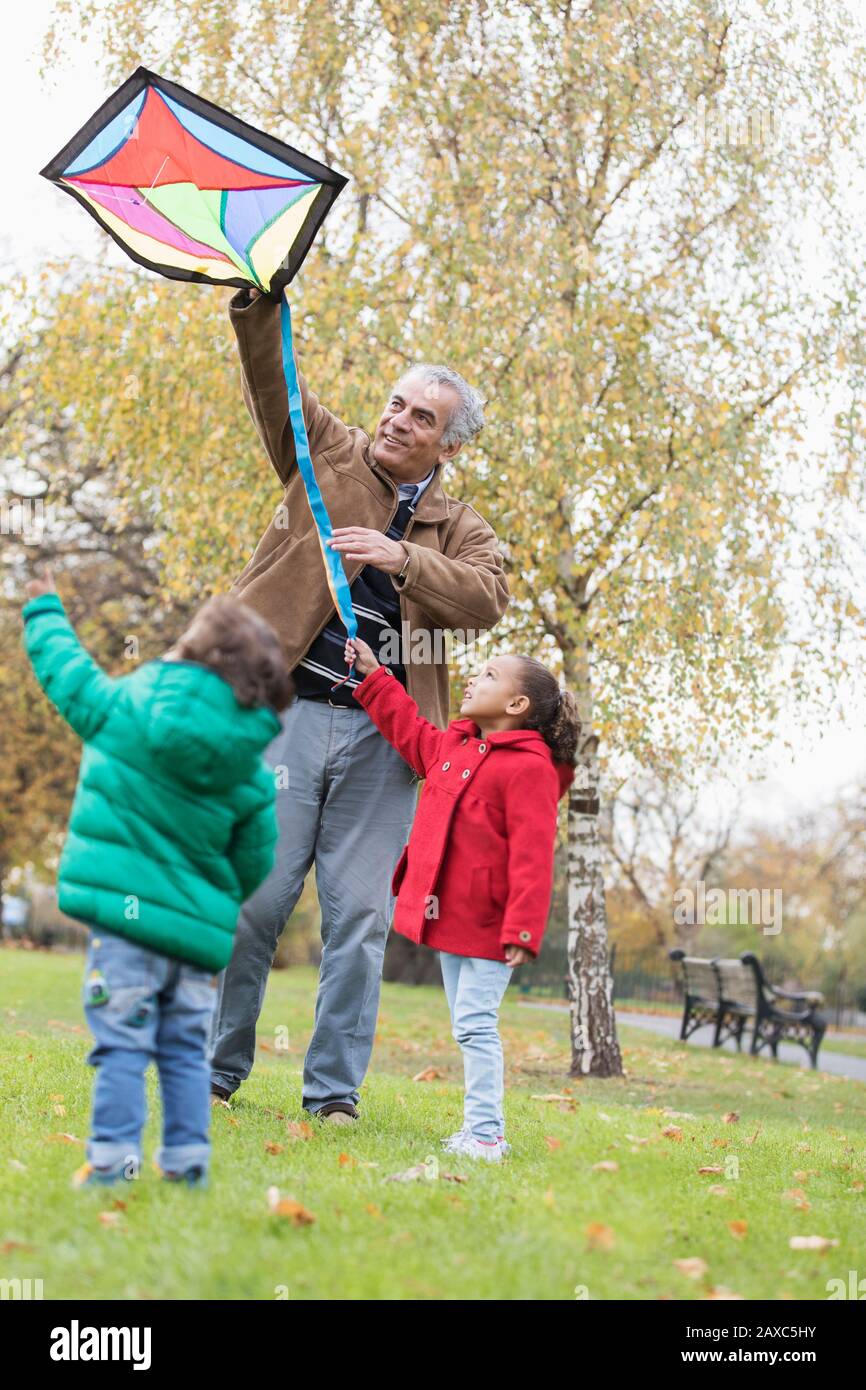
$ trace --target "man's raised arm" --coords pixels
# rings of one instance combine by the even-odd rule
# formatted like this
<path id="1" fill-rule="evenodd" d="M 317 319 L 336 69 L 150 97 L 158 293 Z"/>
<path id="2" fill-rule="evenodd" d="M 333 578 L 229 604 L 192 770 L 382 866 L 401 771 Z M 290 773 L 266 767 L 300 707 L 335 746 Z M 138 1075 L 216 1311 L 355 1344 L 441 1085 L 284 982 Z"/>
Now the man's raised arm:
<path id="1" fill-rule="evenodd" d="M 296 462 L 294 439 L 289 413 L 287 388 L 282 363 L 280 305 L 263 295 L 252 298 L 247 290 L 241 290 L 230 300 L 229 315 L 237 338 L 240 360 L 243 398 L 269 458 L 281 482 L 286 486 Z M 322 453 L 345 440 L 349 432 L 347 426 L 325 408 L 308 388 L 295 356 L 302 398 L 302 405 L 311 455 Z"/>

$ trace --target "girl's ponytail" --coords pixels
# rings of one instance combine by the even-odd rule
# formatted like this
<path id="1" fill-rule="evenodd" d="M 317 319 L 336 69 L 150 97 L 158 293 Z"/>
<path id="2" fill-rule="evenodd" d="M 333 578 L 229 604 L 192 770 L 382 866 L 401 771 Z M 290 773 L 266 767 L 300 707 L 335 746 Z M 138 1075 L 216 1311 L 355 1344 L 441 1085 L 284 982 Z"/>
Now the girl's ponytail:
<path id="1" fill-rule="evenodd" d="M 575 697 L 569 690 L 561 690 L 555 676 L 542 663 L 531 657 L 521 657 L 521 691 L 529 697 L 530 708 L 525 727 L 538 730 L 551 750 L 555 761 L 575 766 L 581 729 L 581 722 Z"/>

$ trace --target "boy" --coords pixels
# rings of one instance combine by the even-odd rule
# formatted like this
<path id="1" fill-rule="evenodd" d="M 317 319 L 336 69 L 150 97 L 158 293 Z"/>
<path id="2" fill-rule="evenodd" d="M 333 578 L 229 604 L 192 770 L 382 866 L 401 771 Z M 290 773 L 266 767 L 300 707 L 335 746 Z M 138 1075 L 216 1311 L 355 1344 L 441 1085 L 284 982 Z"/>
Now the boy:
<path id="1" fill-rule="evenodd" d="M 282 726 L 278 716 L 294 695 L 279 641 L 269 624 L 247 607 L 224 596 L 207 601 L 172 650 L 121 678 L 109 678 L 81 647 L 49 575 L 27 583 L 23 642 L 43 690 L 85 744 L 58 877 L 58 906 L 91 928 L 85 971 L 84 1006 L 96 1045 L 87 1059 L 97 1070 L 87 1162 L 74 1177 L 74 1186 L 109 1184 L 138 1176 L 145 1111 L 145 1070 L 152 1059 L 158 1068 L 163 1106 L 163 1144 L 156 1161 L 165 1179 L 203 1185 L 209 1159 L 209 1074 L 207 1047 L 218 973 L 230 959 L 239 906 L 270 871 L 277 834 L 273 777 L 261 755 Z"/>

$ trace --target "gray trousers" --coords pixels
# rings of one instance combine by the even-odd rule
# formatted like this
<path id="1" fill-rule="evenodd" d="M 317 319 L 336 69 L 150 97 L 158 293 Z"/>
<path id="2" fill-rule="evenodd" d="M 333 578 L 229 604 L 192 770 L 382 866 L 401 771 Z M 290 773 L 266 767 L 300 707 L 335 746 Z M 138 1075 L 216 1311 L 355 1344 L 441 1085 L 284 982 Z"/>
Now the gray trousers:
<path id="1" fill-rule="evenodd" d="M 282 731 L 267 748 L 264 758 L 276 769 L 279 836 L 274 869 L 241 910 L 232 958 L 221 979 L 212 1035 L 212 1081 L 231 1094 L 249 1074 L 254 1063 L 257 1023 L 278 938 L 298 899 L 311 866 L 315 863 L 323 945 L 313 1032 L 303 1067 L 303 1107 L 314 1112 L 331 1100 L 356 1104 L 371 1054 L 379 1001 L 382 965 L 393 901 L 389 883 L 414 817 L 417 789 L 411 769 L 379 732 L 362 707 L 344 708 L 299 698 L 282 714 Z"/>

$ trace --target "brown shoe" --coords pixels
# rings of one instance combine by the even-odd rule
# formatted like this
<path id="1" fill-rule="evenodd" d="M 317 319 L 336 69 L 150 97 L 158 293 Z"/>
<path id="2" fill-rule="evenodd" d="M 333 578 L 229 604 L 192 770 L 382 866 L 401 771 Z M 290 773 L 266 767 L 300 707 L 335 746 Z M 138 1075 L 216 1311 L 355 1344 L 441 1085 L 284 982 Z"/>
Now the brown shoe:
<path id="1" fill-rule="evenodd" d="M 347 1124 L 359 1118 L 359 1114 L 355 1106 L 347 1102 L 328 1102 L 316 1112 L 317 1116 L 321 1121 L 339 1124 Z"/>

